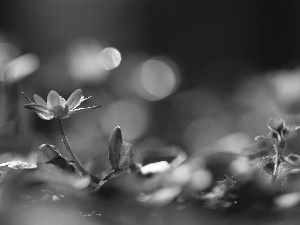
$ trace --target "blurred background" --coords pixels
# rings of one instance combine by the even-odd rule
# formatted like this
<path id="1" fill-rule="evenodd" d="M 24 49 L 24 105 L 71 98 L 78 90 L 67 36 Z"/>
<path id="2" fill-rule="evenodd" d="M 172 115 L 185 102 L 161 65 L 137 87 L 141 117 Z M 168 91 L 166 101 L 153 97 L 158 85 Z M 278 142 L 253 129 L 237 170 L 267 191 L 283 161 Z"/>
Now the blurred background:
<path id="1" fill-rule="evenodd" d="M 34 93 L 46 98 L 49 91 L 55 90 L 66 99 L 77 88 L 82 89 L 85 96 L 93 96 L 81 106 L 102 105 L 100 109 L 77 114 L 64 122 L 70 141 L 79 157 L 90 170 L 99 170 L 110 167 L 107 159 L 109 135 L 115 126 L 121 126 L 124 140 L 134 144 L 137 158 L 147 151 L 178 148 L 192 155 L 205 151 L 222 150 L 240 153 L 253 142 L 253 138 L 259 134 L 268 132 L 265 123 L 270 116 L 280 115 L 291 124 L 299 122 L 298 114 L 300 110 L 300 72 L 299 68 L 300 50 L 300 18 L 299 13 L 300 1 L 244 1 L 232 0 L 226 1 L 204 0 L 192 2 L 140 0 L 42 0 L 12 0 L 0 2 L 0 44 L 1 116 L 1 161 L 7 161 L 7 157 L 21 157 L 20 153 L 27 157 L 43 143 L 53 144 L 65 152 L 57 127 L 56 121 L 43 121 L 32 112 L 21 107 L 28 102 L 20 94 L 24 91 L 31 99 Z"/>

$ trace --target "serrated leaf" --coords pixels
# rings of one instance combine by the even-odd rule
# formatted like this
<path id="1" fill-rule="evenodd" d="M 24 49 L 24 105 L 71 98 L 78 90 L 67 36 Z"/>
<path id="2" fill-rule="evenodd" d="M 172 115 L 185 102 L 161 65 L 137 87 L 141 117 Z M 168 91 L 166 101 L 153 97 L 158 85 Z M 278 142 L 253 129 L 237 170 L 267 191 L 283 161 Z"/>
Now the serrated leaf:
<path id="1" fill-rule="evenodd" d="M 109 160 L 113 170 L 118 169 L 119 169 L 120 155 L 122 143 L 123 143 L 121 130 L 120 127 L 115 127 L 113 131 L 110 136 L 109 141 Z"/>

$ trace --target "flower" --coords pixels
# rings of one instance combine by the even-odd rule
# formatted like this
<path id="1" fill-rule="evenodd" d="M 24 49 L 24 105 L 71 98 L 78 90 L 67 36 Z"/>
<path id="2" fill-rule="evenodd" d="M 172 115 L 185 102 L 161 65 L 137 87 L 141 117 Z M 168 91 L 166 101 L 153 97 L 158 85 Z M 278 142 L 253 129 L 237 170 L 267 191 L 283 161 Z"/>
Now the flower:
<path id="1" fill-rule="evenodd" d="M 54 90 L 50 91 L 47 97 L 47 102 L 42 98 L 38 95 L 34 94 L 34 101 L 30 100 L 24 93 L 22 93 L 25 97 L 30 103 L 23 106 L 28 109 L 35 111 L 40 118 L 46 120 L 50 120 L 54 118 L 61 119 L 65 119 L 75 113 L 83 111 L 89 109 L 94 109 L 102 106 L 95 106 L 84 108 L 77 108 L 82 102 L 86 100 L 91 97 L 84 98 L 82 95 L 82 90 L 76 89 L 70 96 L 67 101 L 63 98 Z"/>

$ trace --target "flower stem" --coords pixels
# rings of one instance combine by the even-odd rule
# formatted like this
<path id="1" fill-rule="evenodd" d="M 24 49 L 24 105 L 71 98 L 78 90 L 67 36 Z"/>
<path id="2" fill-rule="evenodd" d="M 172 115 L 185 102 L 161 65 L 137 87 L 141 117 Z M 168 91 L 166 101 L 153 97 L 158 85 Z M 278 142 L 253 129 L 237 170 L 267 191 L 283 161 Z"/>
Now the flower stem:
<path id="1" fill-rule="evenodd" d="M 107 181 L 114 176 L 122 173 L 123 172 L 125 171 L 121 169 L 116 169 L 111 171 L 102 179 L 101 180 L 98 184 L 96 188 L 95 187 L 94 192 L 98 192 Z"/>
<path id="2" fill-rule="evenodd" d="M 106 181 L 112 177 L 122 172 L 122 170 L 120 169 L 117 169 L 113 170 L 110 172 L 101 180 L 102 182 Z"/>
<path id="3" fill-rule="evenodd" d="M 273 174 L 272 179 L 272 183 L 274 186 L 278 177 L 279 168 L 280 162 L 280 158 L 278 152 L 276 152 L 274 166 Z"/>
<path id="4" fill-rule="evenodd" d="M 282 155 L 285 143 L 285 141 L 283 140 L 281 140 L 274 143 L 275 156 L 274 165 L 274 167 L 272 179 L 272 184 L 275 185 L 278 178 L 279 170 L 280 163 L 282 162 Z"/>
<path id="5" fill-rule="evenodd" d="M 59 129 L 61 133 L 63 140 L 63 142 L 70 156 L 78 168 L 81 172 L 83 176 L 89 175 L 91 177 L 92 181 L 98 184 L 100 181 L 100 179 L 99 179 L 88 172 L 83 166 L 80 162 L 77 157 L 74 153 L 71 147 L 67 137 L 65 131 L 62 121 L 63 120 L 58 118 L 57 121 L 58 121 Z"/>

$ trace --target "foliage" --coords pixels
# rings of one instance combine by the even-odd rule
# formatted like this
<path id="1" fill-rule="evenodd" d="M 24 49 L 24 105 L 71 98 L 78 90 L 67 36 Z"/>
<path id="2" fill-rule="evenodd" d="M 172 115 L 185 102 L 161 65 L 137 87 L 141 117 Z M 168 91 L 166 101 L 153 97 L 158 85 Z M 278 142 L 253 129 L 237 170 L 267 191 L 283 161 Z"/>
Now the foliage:
<path id="1" fill-rule="evenodd" d="M 85 99 L 82 94 L 82 90 L 78 89 L 66 100 L 53 91 L 48 94 L 47 102 L 36 94 L 33 102 L 24 94 L 29 103 L 23 107 L 34 111 L 43 120 L 57 120 L 60 133 L 64 144 L 69 154 L 70 159 L 65 156 L 62 151 L 52 144 L 43 144 L 37 149 L 35 162 L 29 163 L 27 159 L 20 161 L 10 161 L 0 164 L 0 207 L 1 221 L 5 224 L 38 224 L 39 220 L 43 220 L 43 224 L 103 224 L 150 224 L 154 223 L 169 224 L 197 224 L 200 220 L 204 224 L 217 224 L 221 220 L 226 224 L 268 224 L 288 222 L 294 224 L 298 220 L 300 196 L 300 156 L 296 153 L 291 153 L 289 148 L 294 140 L 299 138 L 299 127 L 295 125 L 288 126 L 281 117 L 272 117 L 266 123 L 269 133 L 255 138 L 256 144 L 244 150 L 242 154 L 225 151 L 212 151 L 193 156 L 187 157 L 186 153 L 177 148 L 158 151 L 153 151 L 150 156 L 146 154 L 142 156 L 142 160 L 136 161 L 133 145 L 123 140 L 121 128 L 116 126 L 109 137 L 107 153 L 111 168 L 107 171 L 103 170 L 101 175 L 90 172 L 80 161 L 76 155 L 67 137 L 62 121 L 75 113 L 99 107 L 77 108 Z M 16 89 L 10 79 L 8 88 Z"/>

